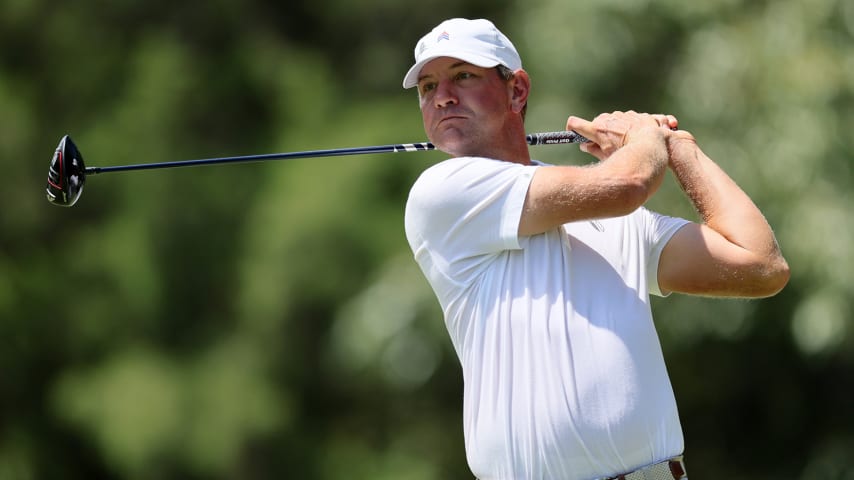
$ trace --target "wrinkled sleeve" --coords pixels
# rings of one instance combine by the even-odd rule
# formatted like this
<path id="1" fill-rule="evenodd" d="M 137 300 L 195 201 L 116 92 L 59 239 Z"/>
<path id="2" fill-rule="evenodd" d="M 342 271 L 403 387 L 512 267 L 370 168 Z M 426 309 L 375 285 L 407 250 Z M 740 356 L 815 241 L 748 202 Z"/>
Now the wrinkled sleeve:
<path id="1" fill-rule="evenodd" d="M 658 282 L 658 268 L 662 251 L 674 234 L 682 227 L 691 222 L 681 218 L 667 216 L 642 208 L 642 212 L 643 230 L 645 234 L 648 255 L 647 260 L 647 280 L 650 293 L 662 297 L 669 295 L 672 292 L 662 292 Z"/>

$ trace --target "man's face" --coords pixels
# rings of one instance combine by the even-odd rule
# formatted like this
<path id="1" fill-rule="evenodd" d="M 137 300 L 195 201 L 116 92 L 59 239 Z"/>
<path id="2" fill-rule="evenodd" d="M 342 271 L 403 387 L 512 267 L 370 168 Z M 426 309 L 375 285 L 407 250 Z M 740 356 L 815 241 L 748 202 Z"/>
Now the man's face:
<path id="1" fill-rule="evenodd" d="M 511 107 L 512 87 L 500 77 L 495 68 L 483 68 L 449 57 L 440 57 L 423 66 L 419 76 L 418 89 L 424 128 L 430 141 L 440 149 L 454 156 L 488 156 L 495 141 L 500 138 L 506 122 L 512 113 Z"/>

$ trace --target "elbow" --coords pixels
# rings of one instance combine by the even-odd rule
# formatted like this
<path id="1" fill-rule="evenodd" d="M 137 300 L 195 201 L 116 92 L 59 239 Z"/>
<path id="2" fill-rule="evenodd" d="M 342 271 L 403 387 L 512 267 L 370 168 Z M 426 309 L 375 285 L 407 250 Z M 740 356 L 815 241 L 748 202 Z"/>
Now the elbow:
<path id="1" fill-rule="evenodd" d="M 777 261 L 776 261 L 773 270 L 772 268 L 773 273 L 769 275 L 772 288 L 769 296 L 775 295 L 781 291 L 787 284 L 790 278 L 790 274 L 791 274 L 789 266 L 785 259 L 780 255 Z"/>
<path id="2" fill-rule="evenodd" d="M 785 259 L 782 256 L 778 255 L 766 265 L 756 283 L 757 289 L 755 297 L 770 297 L 779 293 L 787 284 L 790 278 L 790 269 Z"/>

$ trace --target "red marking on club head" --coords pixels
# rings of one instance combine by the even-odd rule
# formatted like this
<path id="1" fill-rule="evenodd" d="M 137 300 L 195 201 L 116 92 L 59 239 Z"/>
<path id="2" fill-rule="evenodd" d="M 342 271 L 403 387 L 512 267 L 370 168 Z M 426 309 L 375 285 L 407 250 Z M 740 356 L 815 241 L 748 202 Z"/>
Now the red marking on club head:
<path id="1" fill-rule="evenodd" d="M 55 188 L 62 190 L 63 188 L 61 185 L 63 181 L 64 177 L 63 172 L 63 157 L 61 149 L 56 151 L 57 158 L 59 165 L 59 171 L 60 185 L 55 184 L 57 183 L 52 182 L 50 177 L 50 175 L 48 179 L 48 183 Z"/>

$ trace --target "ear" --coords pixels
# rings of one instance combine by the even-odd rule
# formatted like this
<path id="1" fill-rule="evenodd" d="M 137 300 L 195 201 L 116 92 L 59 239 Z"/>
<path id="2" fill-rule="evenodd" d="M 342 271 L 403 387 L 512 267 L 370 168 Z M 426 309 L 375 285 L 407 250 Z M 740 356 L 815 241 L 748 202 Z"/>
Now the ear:
<path id="1" fill-rule="evenodd" d="M 527 100 L 530 92 L 531 84 L 529 76 L 526 71 L 522 69 L 519 69 L 514 72 L 514 77 L 509 81 L 511 106 L 515 113 L 521 113 L 527 104 Z"/>

